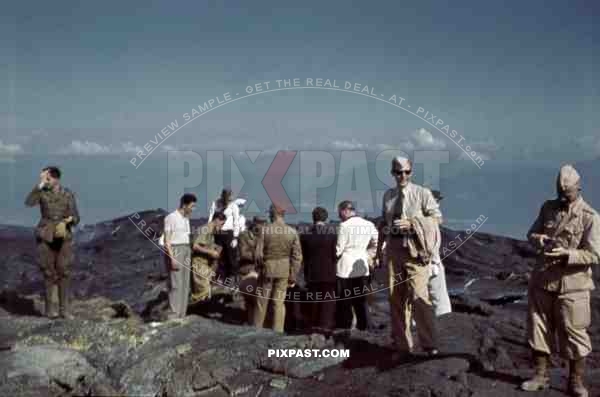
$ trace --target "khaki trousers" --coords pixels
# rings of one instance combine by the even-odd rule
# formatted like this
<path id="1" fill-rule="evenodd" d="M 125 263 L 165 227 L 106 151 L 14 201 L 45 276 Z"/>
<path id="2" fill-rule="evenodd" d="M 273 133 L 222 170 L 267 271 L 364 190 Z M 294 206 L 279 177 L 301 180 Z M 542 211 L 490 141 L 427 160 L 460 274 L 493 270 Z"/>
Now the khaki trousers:
<path id="1" fill-rule="evenodd" d="M 73 256 L 72 241 L 70 240 L 60 240 L 50 243 L 39 240 L 38 243 L 39 262 L 40 268 L 43 273 L 45 280 L 51 283 L 56 284 L 64 279 L 68 279 L 70 275 Z"/>
<path id="2" fill-rule="evenodd" d="M 244 304 L 247 314 L 247 320 L 248 324 L 253 324 L 254 320 L 254 312 L 256 305 L 256 290 L 258 279 L 258 275 L 254 270 L 248 274 L 242 276 L 239 285 L 239 290 L 242 295 L 244 300 Z"/>
<path id="3" fill-rule="evenodd" d="M 272 329 L 279 332 L 284 332 L 285 316 L 285 305 L 286 293 L 288 285 L 288 278 L 269 278 L 260 276 L 257 283 L 256 300 L 256 304 L 254 312 L 254 326 L 263 328 L 269 305 L 272 305 Z"/>
<path id="4" fill-rule="evenodd" d="M 66 240 L 57 240 L 49 243 L 42 240 L 38 240 L 39 265 L 44 277 L 46 293 L 45 294 L 45 312 L 46 316 L 55 315 L 56 305 L 60 304 L 60 313 L 65 313 L 68 309 L 68 301 L 69 295 L 68 286 L 73 258 L 73 251 L 72 240 L 68 239 Z"/>
<path id="5" fill-rule="evenodd" d="M 191 301 L 191 303 L 199 302 L 211 298 L 211 277 L 213 273 L 212 267 L 205 263 L 193 262 L 192 269 Z"/>
<path id="6" fill-rule="evenodd" d="M 397 350 L 404 352 L 409 352 L 413 350 L 414 346 L 411 330 L 411 326 L 413 315 L 415 320 L 420 347 L 425 350 L 430 350 L 437 347 L 434 310 L 429 297 L 429 268 L 418 263 L 416 259 L 410 257 L 407 248 L 402 247 L 401 239 L 396 240 L 392 239 L 387 243 L 388 257 L 391 262 L 390 269 L 393 275 L 390 279 L 390 304 L 392 323 L 392 337 Z"/>
<path id="7" fill-rule="evenodd" d="M 591 341 L 586 329 L 591 324 L 590 291 L 579 291 L 562 294 L 555 292 L 550 292 L 541 288 L 530 286 L 528 298 L 528 318 L 527 325 L 529 346 L 534 350 L 551 355 L 557 336 L 561 358 L 576 360 L 587 356 L 592 350 Z"/>
<path id="8" fill-rule="evenodd" d="M 169 309 L 168 318 L 184 318 L 186 315 L 189 297 L 190 283 L 191 250 L 190 246 L 186 244 L 180 245 L 173 245 L 172 249 L 176 262 L 176 267 L 180 270 L 174 271 L 169 270 L 168 287 L 168 293 Z"/>

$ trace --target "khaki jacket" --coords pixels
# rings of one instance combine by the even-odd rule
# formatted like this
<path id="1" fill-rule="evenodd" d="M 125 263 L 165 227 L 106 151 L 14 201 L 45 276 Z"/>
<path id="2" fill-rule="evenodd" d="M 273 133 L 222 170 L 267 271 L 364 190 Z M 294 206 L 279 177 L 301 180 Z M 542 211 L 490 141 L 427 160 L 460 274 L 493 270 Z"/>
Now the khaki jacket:
<path id="1" fill-rule="evenodd" d="M 192 247 L 197 244 L 205 248 L 214 249 L 217 247 L 214 236 L 214 227 L 212 224 L 208 223 L 201 226 L 198 231 L 197 235 L 193 238 L 192 243 Z M 198 252 L 194 252 L 192 248 L 192 262 L 194 266 L 198 268 L 202 266 L 208 266 L 213 268 L 218 264 L 218 259 L 215 259 L 203 253 Z"/>
<path id="2" fill-rule="evenodd" d="M 256 265 L 256 250 L 257 242 L 258 238 L 252 230 L 246 230 L 239 234 L 238 240 L 239 244 L 239 248 L 240 260 L 239 259 L 240 268 L 239 270 L 240 274 L 245 275 L 254 270 Z"/>
<path id="3" fill-rule="evenodd" d="M 287 278 L 292 280 L 296 280 L 296 276 L 302 264 L 302 256 L 300 240 L 296 230 L 282 221 L 278 221 L 263 226 L 257 242 L 256 253 L 257 261 L 260 267 L 260 272 L 264 277 L 273 278 Z"/>
<path id="4" fill-rule="evenodd" d="M 564 293 L 585 290 L 591 290 L 595 288 L 592 277 L 592 265 L 600 264 L 600 218 L 597 212 L 592 208 L 580 197 L 567 209 L 562 209 L 560 200 L 549 200 L 544 203 L 537 218 L 528 233 L 528 239 L 533 233 L 540 234 L 545 234 L 556 239 L 558 245 L 569 250 L 568 258 L 563 260 L 551 259 L 546 259 L 541 251 L 531 277 L 531 284 L 549 291 Z"/>
<path id="5" fill-rule="evenodd" d="M 71 224 L 67 226 L 65 240 L 72 240 L 72 232 L 71 227 L 77 225 L 80 219 L 74 194 L 68 189 L 61 186 L 58 192 L 47 189 L 40 189 L 37 184 L 28 195 L 25 201 L 25 206 L 32 207 L 38 205 L 40 206 L 41 218 L 36 228 L 36 237 L 48 242 L 53 242 L 56 225 L 61 222 L 67 217 L 72 216 L 73 220 Z"/>

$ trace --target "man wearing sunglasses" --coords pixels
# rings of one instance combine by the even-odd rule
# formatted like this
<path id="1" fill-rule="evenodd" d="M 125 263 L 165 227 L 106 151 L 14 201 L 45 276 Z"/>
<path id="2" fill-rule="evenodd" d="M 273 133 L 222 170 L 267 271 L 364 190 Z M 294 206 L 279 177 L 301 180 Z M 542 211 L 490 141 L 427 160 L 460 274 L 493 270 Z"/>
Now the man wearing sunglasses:
<path id="1" fill-rule="evenodd" d="M 437 202 L 429 189 L 412 183 L 412 163 L 408 158 L 396 157 L 391 161 L 391 173 L 396 181 L 396 187 L 388 190 L 384 195 L 382 209 L 385 224 L 378 242 L 377 256 L 381 264 L 383 256 L 392 261 L 390 269 L 393 273 L 390 300 L 392 323 L 392 337 L 396 348 L 401 355 L 410 355 L 414 349 L 411 331 L 412 316 L 415 319 L 420 347 L 430 356 L 438 353 L 435 333 L 434 311 L 429 295 L 428 286 L 433 253 L 440 246 L 439 226 L 443 218 Z M 422 240 L 427 243 L 427 251 L 422 249 Z M 435 246 L 429 246 L 429 242 L 436 241 Z M 384 255 L 382 248 L 384 241 L 386 246 Z M 416 236 L 427 236 L 424 241 Z"/>

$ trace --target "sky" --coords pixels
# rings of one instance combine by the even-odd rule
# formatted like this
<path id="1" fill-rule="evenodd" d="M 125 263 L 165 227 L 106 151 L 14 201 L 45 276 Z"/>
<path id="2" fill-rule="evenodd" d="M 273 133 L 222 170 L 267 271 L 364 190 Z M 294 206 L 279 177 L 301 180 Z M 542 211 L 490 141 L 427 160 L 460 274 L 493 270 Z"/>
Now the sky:
<path id="1" fill-rule="evenodd" d="M 552 162 L 600 159 L 599 64 L 599 7 L 594 1 L 512 1 L 498 2 L 464 1 L 370 1 L 146 1 L 95 2 L 62 1 L 58 3 L 20 1 L 4 5 L 0 23 L 0 85 L 0 140 L 0 166 L 10 169 L 31 167 L 30 177 L 34 182 L 46 157 L 55 156 L 63 164 L 88 158 L 115 167 L 125 166 L 164 127 L 198 105 L 228 93 L 243 93 L 247 86 L 284 79 L 320 78 L 364 84 L 388 97 L 394 93 L 415 107 L 422 107 L 452 127 L 487 164 L 494 162 L 510 167 L 518 162 Z M 173 134 L 152 157 L 161 158 L 169 150 L 223 150 L 239 154 L 251 149 L 274 153 L 281 149 L 362 150 L 377 151 L 387 148 L 450 151 L 450 160 L 478 168 L 453 141 L 420 118 L 383 102 L 346 92 L 316 89 L 299 89 L 271 92 L 237 100 L 208 113 Z M 152 178 L 149 168 L 134 171 Z M 118 184 L 122 172 L 110 181 Z"/>

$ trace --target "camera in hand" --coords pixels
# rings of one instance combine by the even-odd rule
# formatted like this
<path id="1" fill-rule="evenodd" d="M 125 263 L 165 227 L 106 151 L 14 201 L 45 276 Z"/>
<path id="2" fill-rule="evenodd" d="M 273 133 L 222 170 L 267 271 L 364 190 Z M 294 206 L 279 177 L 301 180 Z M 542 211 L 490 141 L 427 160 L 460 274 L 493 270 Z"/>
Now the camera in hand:
<path id="1" fill-rule="evenodd" d="M 405 233 L 401 231 L 400 227 L 396 226 L 393 225 L 393 223 L 394 221 L 402 219 L 402 217 L 400 216 L 394 216 L 393 219 L 391 228 L 390 229 L 390 235 L 393 237 L 400 237 L 404 235 L 405 235 Z"/>
<path id="2" fill-rule="evenodd" d="M 544 251 L 546 252 L 550 252 L 559 246 L 557 243 L 558 242 L 554 239 L 547 239 L 545 240 L 544 241 Z"/>

